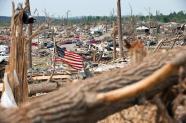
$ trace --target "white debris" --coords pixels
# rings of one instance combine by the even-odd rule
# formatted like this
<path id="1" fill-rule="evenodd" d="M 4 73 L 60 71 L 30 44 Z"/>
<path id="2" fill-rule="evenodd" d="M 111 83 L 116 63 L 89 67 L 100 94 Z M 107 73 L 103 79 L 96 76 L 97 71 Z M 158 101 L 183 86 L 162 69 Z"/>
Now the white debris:
<path id="1" fill-rule="evenodd" d="M 95 70 L 92 71 L 97 72 L 102 72 L 109 71 L 113 69 L 119 68 L 123 68 L 123 67 L 127 66 L 127 62 L 121 62 L 121 63 L 107 64 L 101 64 L 97 67 L 93 69 Z"/>
<path id="2" fill-rule="evenodd" d="M 1 100 L 1 106 L 5 107 L 6 108 L 16 108 L 17 106 L 17 105 L 14 98 L 12 90 L 10 87 L 9 83 L 8 82 L 7 74 L 5 72 L 4 79 L 4 84 L 5 90 L 2 95 Z"/>

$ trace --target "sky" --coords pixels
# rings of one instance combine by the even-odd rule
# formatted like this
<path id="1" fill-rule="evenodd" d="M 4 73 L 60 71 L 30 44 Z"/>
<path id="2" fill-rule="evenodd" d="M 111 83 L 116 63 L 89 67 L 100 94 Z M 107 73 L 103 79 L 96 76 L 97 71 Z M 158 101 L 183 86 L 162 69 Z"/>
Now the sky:
<path id="1" fill-rule="evenodd" d="M 115 12 L 116 15 L 116 1 L 118 0 L 30 0 L 32 13 L 33 13 L 36 8 L 39 11 L 34 14 L 44 15 L 44 11 L 46 10 L 49 14 L 50 16 L 61 17 L 66 17 L 66 14 L 67 10 L 70 10 L 69 17 L 82 16 L 87 16 L 91 15 L 96 16 L 110 16 L 113 11 L 114 8 Z M 186 12 L 186 0 L 121 0 L 122 11 L 122 15 L 129 15 L 130 13 L 130 6 L 132 7 L 133 13 L 133 14 L 138 15 L 147 15 L 149 11 L 154 14 L 155 14 L 156 10 L 157 10 L 164 14 L 169 14 L 170 12 L 177 11 L 175 12 L 182 10 Z M 11 14 L 11 1 L 13 0 L 0 0 L 0 16 L 10 16 Z M 14 0 L 12 1 L 18 2 L 22 2 L 25 0 Z"/>

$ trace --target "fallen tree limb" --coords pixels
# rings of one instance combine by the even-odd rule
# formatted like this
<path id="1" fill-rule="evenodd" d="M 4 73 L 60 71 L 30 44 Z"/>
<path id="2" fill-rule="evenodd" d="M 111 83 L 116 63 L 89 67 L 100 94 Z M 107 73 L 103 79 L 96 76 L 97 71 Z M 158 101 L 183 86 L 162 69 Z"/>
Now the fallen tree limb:
<path id="1" fill-rule="evenodd" d="M 33 95 L 39 93 L 46 93 L 56 90 L 58 86 L 57 87 L 57 83 L 49 83 L 44 82 L 37 84 L 33 84 L 29 85 L 29 95 Z"/>
<path id="2" fill-rule="evenodd" d="M 157 53 L 152 55 L 145 59 L 143 63 L 127 67 L 123 69 L 119 69 L 114 71 L 108 72 L 86 80 L 72 84 L 55 92 L 49 94 L 24 105 L 17 109 L 4 109 L 0 108 L 0 122 L 3 123 L 43 123 L 41 122 L 50 123 L 93 123 L 106 117 L 107 116 L 139 103 L 142 98 L 150 99 L 151 98 L 158 93 L 178 83 L 179 77 L 177 70 L 180 66 L 185 66 L 186 60 L 186 56 L 176 57 L 178 53 L 186 54 L 186 47 L 180 49 L 174 50 L 168 53 Z M 150 76 L 152 74 L 161 68 L 167 70 L 165 76 L 160 74 L 161 75 L 156 76 L 162 79 L 155 79 L 160 82 L 157 84 L 150 84 L 150 88 L 145 87 L 143 91 L 134 95 L 127 96 L 127 98 L 120 97 L 122 98 L 113 101 L 97 100 L 97 96 L 100 94 L 105 94 L 112 93 L 112 91 L 123 88 L 130 86 L 135 86 L 135 83 L 144 81 L 146 77 Z M 127 95 L 136 90 L 131 90 L 125 95 Z M 184 71 L 184 75 L 186 75 L 186 71 Z M 136 89 L 140 89 L 137 86 Z M 125 89 L 122 93 L 126 91 Z M 167 69 L 167 67 L 171 69 Z"/>
<path id="3" fill-rule="evenodd" d="M 30 84 L 29 87 L 29 95 L 33 95 L 39 93 L 47 93 L 52 91 L 57 90 L 58 86 L 57 83 L 49 83 L 41 82 L 43 83 L 35 84 Z M 3 83 L 0 83 L 0 92 L 4 91 L 3 90 Z"/>
<path id="4" fill-rule="evenodd" d="M 176 73 L 179 73 L 180 66 L 184 66 L 182 65 L 186 64 L 186 55 L 182 53 L 178 56 L 176 58 L 173 62 L 165 65 L 160 69 L 154 72 L 153 74 L 138 82 L 120 89 L 119 89 L 105 93 L 97 94 L 96 100 L 99 101 L 103 101 L 109 103 L 131 98 L 137 96 L 140 92 L 140 94 L 145 92 L 148 89 L 150 89 L 159 84 L 170 76 Z M 185 58 L 184 59 L 184 60 L 181 59 Z"/>
<path id="5" fill-rule="evenodd" d="M 33 95 L 37 93 L 47 93 L 52 91 L 57 90 L 57 83 L 48 83 L 42 82 L 44 83 L 37 84 L 33 84 L 29 85 L 29 95 Z M 0 92 L 4 91 L 3 90 L 3 83 L 0 83 Z"/>

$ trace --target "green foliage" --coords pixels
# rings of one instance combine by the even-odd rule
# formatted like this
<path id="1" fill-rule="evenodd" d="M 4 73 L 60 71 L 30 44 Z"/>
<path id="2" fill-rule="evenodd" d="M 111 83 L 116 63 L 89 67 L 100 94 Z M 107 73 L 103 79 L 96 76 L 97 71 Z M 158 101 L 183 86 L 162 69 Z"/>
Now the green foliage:
<path id="1" fill-rule="evenodd" d="M 150 19 L 165 23 L 175 21 L 173 22 L 186 23 L 186 13 L 184 11 L 180 11 L 178 12 L 173 12 L 168 15 L 164 15 L 161 13 L 157 14 L 156 16 L 150 15 Z M 76 18 L 72 18 L 68 20 L 73 24 L 73 23 L 77 23 L 90 24 L 92 23 L 101 22 L 113 23 L 111 22 L 116 21 L 116 17 L 114 16 L 84 16 L 82 17 Z M 139 19 L 137 20 L 143 21 L 147 21 L 149 20 L 149 16 L 144 16 L 138 15 L 134 17 Z M 130 17 L 128 16 L 126 16 L 121 18 L 124 20 L 130 20 Z"/>
<path id="2" fill-rule="evenodd" d="M 183 11 L 178 11 L 180 12 L 175 13 L 177 12 L 173 12 L 168 15 L 163 15 L 162 13 L 158 14 L 155 16 L 151 16 L 151 19 L 156 20 L 160 22 L 167 23 L 168 22 L 172 22 L 170 21 L 184 23 L 186 22 L 186 13 Z M 146 21 L 150 18 L 147 16 L 140 16 L 140 19 L 146 20 Z"/>
<path id="3" fill-rule="evenodd" d="M 11 18 L 9 17 L 4 16 L 0 16 L 0 27 L 10 26 L 10 22 Z"/>
<path id="4" fill-rule="evenodd" d="M 111 24 L 114 22 L 112 21 L 116 21 L 116 16 L 110 15 L 112 16 L 87 16 L 77 17 L 69 18 L 68 21 L 69 24 L 92 24 L 102 22 L 106 23 Z M 156 12 L 156 16 L 150 15 L 150 19 L 165 23 L 173 21 L 176 22 L 182 23 L 186 23 L 186 13 L 184 11 L 181 11 L 177 12 L 173 12 L 168 15 L 164 15 L 161 13 Z M 0 16 L 0 27 L 3 26 L 10 26 L 10 22 L 11 18 L 10 17 Z M 149 16 L 145 16 L 138 15 L 134 16 L 134 17 L 141 21 L 147 21 L 149 20 Z M 54 24 L 58 25 L 59 24 L 66 24 L 64 23 L 68 20 L 65 19 L 61 19 L 57 18 L 59 19 L 54 19 Z M 41 16 L 37 18 L 36 18 L 38 23 L 39 22 L 41 23 L 46 20 L 44 18 L 46 17 Z M 131 21 L 131 17 L 130 16 L 126 16 L 121 18 L 125 21 Z"/>

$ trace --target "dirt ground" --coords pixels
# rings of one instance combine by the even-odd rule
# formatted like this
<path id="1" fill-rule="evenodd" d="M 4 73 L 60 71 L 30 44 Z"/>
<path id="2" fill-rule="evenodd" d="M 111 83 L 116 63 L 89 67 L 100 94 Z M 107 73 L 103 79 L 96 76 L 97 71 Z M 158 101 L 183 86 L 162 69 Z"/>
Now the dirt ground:
<path id="1" fill-rule="evenodd" d="M 146 104 L 146 105 L 137 106 L 137 105 L 127 109 L 115 114 L 110 116 L 103 120 L 97 123 L 156 123 L 156 113 L 157 107 L 154 105 L 150 104 Z"/>

